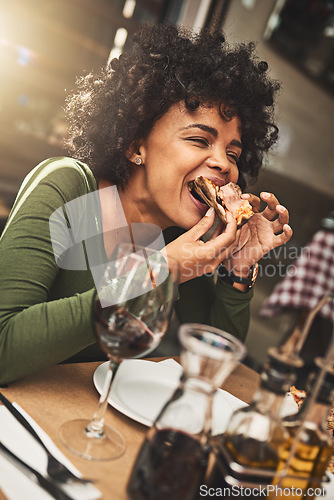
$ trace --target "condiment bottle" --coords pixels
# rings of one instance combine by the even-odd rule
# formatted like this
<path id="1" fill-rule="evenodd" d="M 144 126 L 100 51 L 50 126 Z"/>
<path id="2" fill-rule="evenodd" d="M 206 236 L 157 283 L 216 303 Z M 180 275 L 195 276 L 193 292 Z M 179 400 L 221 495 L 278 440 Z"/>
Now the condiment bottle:
<path id="1" fill-rule="evenodd" d="M 321 482 L 324 476 L 333 452 L 333 443 L 332 438 L 326 428 L 328 415 L 333 401 L 334 391 L 334 370 L 326 371 L 322 383 L 311 404 L 308 404 L 315 384 L 309 384 L 309 395 L 306 399 L 300 411 L 294 416 L 287 418 L 283 421 L 289 433 L 289 438 L 280 450 L 280 460 L 278 465 L 277 472 L 284 472 L 284 478 L 274 480 L 275 489 L 268 494 L 268 499 L 280 498 L 297 500 L 302 499 L 311 499 L 321 494 Z M 321 369 L 322 360 L 317 358 L 316 363 Z M 292 445 L 294 448 L 291 454 Z"/>
<path id="2" fill-rule="evenodd" d="M 215 462 L 207 481 L 210 487 L 223 489 L 234 488 L 241 493 L 240 487 L 248 488 L 249 497 L 253 498 L 250 491 L 253 490 L 254 498 L 263 495 L 265 485 L 272 484 L 274 473 L 278 466 L 281 450 L 289 437 L 289 433 L 282 422 L 281 414 L 285 396 L 296 377 L 296 373 L 303 362 L 298 358 L 292 359 L 281 356 L 277 352 L 275 356 L 271 356 L 262 373 L 260 386 L 249 406 L 237 410 L 232 416 L 224 434 L 215 439 L 214 448 Z"/>
<path id="3" fill-rule="evenodd" d="M 183 372 L 178 388 L 164 407 L 147 435 L 136 460 L 127 488 L 128 498 L 132 500 L 192 500 L 198 497 L 200 488 L 207 466 L 209 451 L 209 438 L 211 431 L 211 421 L 212 403 L 215 392 L 245 353 L 245 346 L 234 337 L 215 328 L 196 324 L 185 324 L 180 327 L 179 336 L 182 348 L 181 357 Z"/>

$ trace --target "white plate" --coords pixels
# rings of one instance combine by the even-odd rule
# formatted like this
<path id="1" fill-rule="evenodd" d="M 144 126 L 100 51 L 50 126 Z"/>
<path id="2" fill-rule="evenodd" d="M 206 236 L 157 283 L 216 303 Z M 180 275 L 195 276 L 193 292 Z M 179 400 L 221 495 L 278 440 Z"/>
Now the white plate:
<path id="1" fill-rule="evenodd" d="M 132 419 L 147 426 L 151 426 L 165 403 L 177 387 L 182 370 L 181 366 L 173 360 L 167 360 L 159 363 L 143 360 L 132 359 L 123 361 L 116 375 L 108 401 L 111 406 Z M 219 434 L 225 431 L 228 422 L 233 412 L 239 408 L 247 406 L 244 402 L 225 391 L 219 389 L 214 399 L 213 412 L 213 435 Z M 93 380 L 97 391 L 101 394 L 108 367 L 108 362 L 100 365 L 95 371 Z"/>

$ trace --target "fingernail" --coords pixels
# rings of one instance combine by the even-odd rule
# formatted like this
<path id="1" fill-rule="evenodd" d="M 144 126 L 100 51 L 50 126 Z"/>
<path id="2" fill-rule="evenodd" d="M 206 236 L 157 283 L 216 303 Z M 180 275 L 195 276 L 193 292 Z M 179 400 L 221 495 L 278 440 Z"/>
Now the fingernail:
<path id="1" fill-rule="evenodd" d="M 277 208 L 278 209 L 282 212 L 285 212 L 286 210 L 286 208 L 284 206 L 280 205 L 278 205 Z"/>
<path id="2" fill-rule="evenodd" d="M 209 208 L 210 209 L 206 212 L 205 216 L 211 216 L 213 214 L 214 210 L 214 208 L 213 207 Z"/>
<path id="3" fill-rule="evenodd" d="M 266 198 L 270 197 L 270 193 L 266 192 L 262 192 L 262 196 Z"/>
<path id="4" fill-rule="evenodd" d="M 250 194 L 246 193 L 244 193 L 243 195 L 242 193 L 242 198 L 245 199 L 246 199 L 250 198 Z"/>

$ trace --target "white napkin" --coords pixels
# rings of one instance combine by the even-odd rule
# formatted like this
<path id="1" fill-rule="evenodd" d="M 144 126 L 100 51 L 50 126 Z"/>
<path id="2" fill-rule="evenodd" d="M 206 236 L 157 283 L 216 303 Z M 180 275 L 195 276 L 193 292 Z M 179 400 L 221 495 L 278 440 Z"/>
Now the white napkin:
<path id="1" fill-rule="evenodd" d="M 0 441 L 17 456 L 40 473 L 45 474 L 47 466 L 47 456 L 44 450 L 38 443 L 4 406 L 0 405 Z M 25 500 L 29 499 L 40 500 L 51 500 L 53 497 L 30 479 L 0 453 L 0 487 L 9 500 Z M 79 477 L 82 475 L 61 452 L 56 446 L 51 439 L 25 411 L 18 405 L 15 403 L 13 404 L 30 423 L 53 455 Z M 65 484 L 61 486 L 67 494 L 75 500 L 94 500 L 102 497 L 99 490 L 91 484 Z"/>

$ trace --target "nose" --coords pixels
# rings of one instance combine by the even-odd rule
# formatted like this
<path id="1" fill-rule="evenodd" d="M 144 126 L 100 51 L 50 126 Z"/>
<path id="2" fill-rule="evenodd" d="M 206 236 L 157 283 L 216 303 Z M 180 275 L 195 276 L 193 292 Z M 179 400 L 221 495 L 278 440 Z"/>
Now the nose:
<path id="1" fill-rule="evenodd" d="M 208 167 L 213 169 L 218 170 L 222 173 L 229 173 L 231 170 L 231 163 L 228 159 L 226 153 L 224 152 L 225 153 L 216 154 L 213 156 L 207 159 L 206 163 Z"/>

